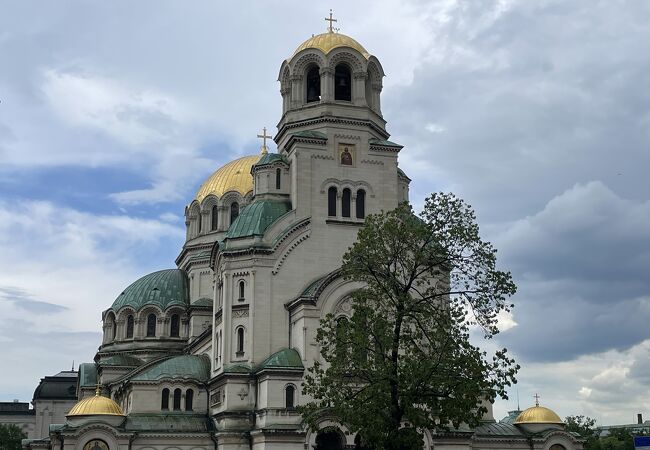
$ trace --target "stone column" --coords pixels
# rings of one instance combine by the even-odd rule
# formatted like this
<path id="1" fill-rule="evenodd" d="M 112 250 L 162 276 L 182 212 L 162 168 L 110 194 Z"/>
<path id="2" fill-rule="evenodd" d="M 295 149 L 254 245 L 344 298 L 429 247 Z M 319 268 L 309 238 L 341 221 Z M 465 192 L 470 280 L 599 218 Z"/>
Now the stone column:
<path id="1" fill-rule="evenodd" d="M 381 93 L 383 87 L 381 82 L 373 82 L 371 88 L 372 88 L 373 98 L 373 102 L 374 108 L 377 113 L 381 115 L 380 93 Z"/>
<path id="2" fill-rule="evenodd" d="M 367 106 L 367 103 L 365 95 L 365 82 L 367 77 L 367 73 L 359 71 L 353 73 L 353 83 L 352 90 L 353 96 L 352 101 L 355 106 Z"/>
<path id="3" fill-rule="evenodd" d="M 230 361 L 232 352 L 231 352 L 232 318 L 231 285 L 232 283 L 230 274 L 224 273 L 223 297 L 222 312 L 223 347 L 222 360 L 222 366 L 226 361 L 226 356 L 229 363 Z"/>
<path id="4" fill-rule="evenodd" d="M 291 108 L 297 108 L 302 106 L 303 100 L 303 96 L 301 91 L 303 86 L 302 79 L 302 75 L 293 75 L 290 77 L 291 87 Z"/>
<path id="5" fill-rule="evenodd" d="M 324 67 L 319 70 L 320 76 L 320 80 L 321 102 L 330 102 L 334 101 L 334 69 L 328 67 Z"/>
<path id="6" fill-rule="evenodd" d="M 249 322 L 248 326 L 249 332 L 249 346 L 250 350 L 249 361 L 252 367 L 254 364 L 254 359 L 255 355 L 254 346 L 254 335 L 255 325 L 254 320 L 255 308 L 254 310 L 255 302 L 255 270 L 251 270 L 250 277 L 250 286 L 248 295 L 249 313 Z"/>

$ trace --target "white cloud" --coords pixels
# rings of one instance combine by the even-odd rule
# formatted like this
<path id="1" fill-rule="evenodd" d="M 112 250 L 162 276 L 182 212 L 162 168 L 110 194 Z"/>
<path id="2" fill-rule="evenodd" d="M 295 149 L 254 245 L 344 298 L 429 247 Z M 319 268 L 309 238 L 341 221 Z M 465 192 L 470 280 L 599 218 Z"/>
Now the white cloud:
<path id="1" fill-rule="evenodd" d="M 177 100 L 150 87 L 135 88 L 124 85 L 115 80 L 81 73 L 65 72 L 49 69 L 44 72 L 43 92 L 51 109 L 64 121 L 74 126 L 84 126 L 103 131 L 115 139 L 131 145 L 135 150 L 146 149 L 147 145 L 160 144 L 174 138 L 178 125 L 191 119 L 191 115 Z"/>

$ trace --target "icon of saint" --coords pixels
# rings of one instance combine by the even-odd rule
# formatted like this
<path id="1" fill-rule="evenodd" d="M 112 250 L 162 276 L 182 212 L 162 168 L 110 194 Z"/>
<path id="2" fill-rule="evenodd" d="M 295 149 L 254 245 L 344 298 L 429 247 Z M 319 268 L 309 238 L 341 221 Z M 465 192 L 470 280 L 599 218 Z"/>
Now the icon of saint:
<path id="1" fill-rule="evenodd" d="M 341 154 L 341 162 L 340 160 L 341 165 L 351 165 L 353 164 L 352 160 L 352 156 L 348 148 L 349 147 L 345 147 L 343 152 Z"/>

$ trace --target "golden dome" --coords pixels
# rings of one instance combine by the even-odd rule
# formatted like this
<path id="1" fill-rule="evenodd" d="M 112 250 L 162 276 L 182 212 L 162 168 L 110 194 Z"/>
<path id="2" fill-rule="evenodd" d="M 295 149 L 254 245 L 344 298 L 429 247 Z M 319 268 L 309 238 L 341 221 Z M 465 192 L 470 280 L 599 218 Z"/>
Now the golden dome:
<path id="1" fill-rule="evenodd" d="M 316 35 L 308 39 L 299 46 L 294 53 L 294 56 L 303 50 L 310 48 L 318 49 L 327 54 L 335 48 L 344 47 L 349 47 L 354 49 L 361 53 L 367 60 L 371 56 L 362 45 L 352 38 L 346 35 L 330 31 L 328 32 Z"/>
<path id="2" fill-rule="evenodd" d="M 83 399 L 76 403 L 66 416 L 69 417 L 77 416 L 100 415 L 123 416 L 124 415 L 120 407 L 115 401 L 99 394 L 99 388 L 93 397 L 88 397 Z"/>
<path id="3" fill-rule="evenodd" d="M 514 424 L 563 424 L 563 423 L 559 416 L 553 411 L 547 408 L 537 405 L 521 412 L 514 422 Z"/>
<path id="4" fill-rule="evenodd" d="M 202 185 L 199 189 L 196 195 L 196 201 L 201 202 L 210 194 L 220 197 L 228 191 L 236 191 L 243 195 L 253 190 L 253 178 L 250 172 L 253 165 L 258 162 L 261 156 L 257 155 L 247 156 L 237 159 L 226 164 L 214 172 Z"/>

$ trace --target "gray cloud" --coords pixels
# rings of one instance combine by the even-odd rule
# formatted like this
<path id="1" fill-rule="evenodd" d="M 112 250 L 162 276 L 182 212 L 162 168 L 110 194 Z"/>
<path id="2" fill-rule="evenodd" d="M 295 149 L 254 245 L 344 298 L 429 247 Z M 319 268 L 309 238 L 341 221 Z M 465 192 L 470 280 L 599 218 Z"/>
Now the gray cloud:
<path id="1" fill-rule="evenodd" d="M 12 302 L 17 307 L 33 314 L 48 314 L 61 312 L 68 309 L 66 307 L 52 303 L 36 300 L 29 293 L 22 289 L 13 287 L 4 286 L 0 286 L 0 300 Z"/>
<path id="2" fill-rule="evenodd" d="M 542 211 L 512 224 L 496 241 L 502 250 L 503 264 L 512 269 L 519 284 L 519 292 L 516 298 L 515 318 L 519 326 L 504 332 L 502 339 L 512 343 L 512 348 L 527 360 L 566 360 L 584 354 L 616 349 L 626 349 L 650 337 L 650 332 L 645 325 L 650 317 L 650 281 L 647 277 L 647 269 L 650 265 L 650 232 L 646 224 L 650 222 L 650 202 L 639 202 L 620 198 L 598 181 L 584 185 L 578 185 L 551 200 Z"/>

